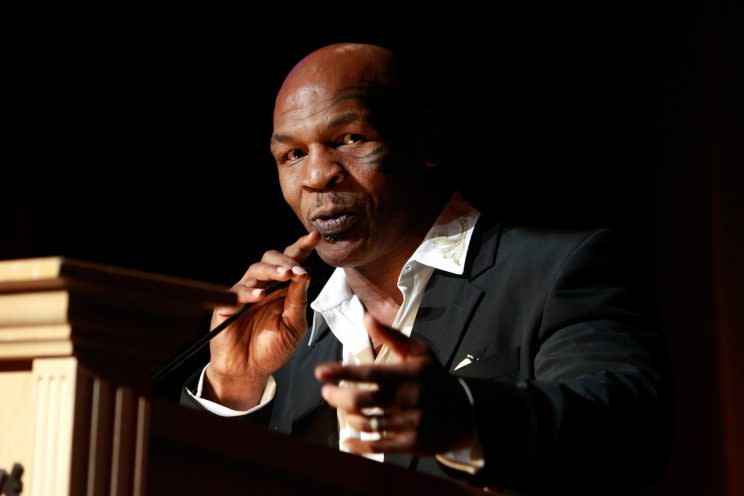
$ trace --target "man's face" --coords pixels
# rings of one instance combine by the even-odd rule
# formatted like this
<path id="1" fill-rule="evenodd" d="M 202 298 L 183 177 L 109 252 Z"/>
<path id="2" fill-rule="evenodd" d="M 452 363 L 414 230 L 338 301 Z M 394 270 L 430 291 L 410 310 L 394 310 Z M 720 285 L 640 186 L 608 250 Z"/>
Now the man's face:
<path id="1" fill-rule="evenodd" d="M 325 262 L 338 267 L 356 267 L 371 263 L 393 252 L 413 236 L 420 235 L 422 218 L 410 200 L 420 192 L 414 190 L 416 183 L 412 165 L 398 157 L 378 119 L 380 113 L 371 95 L 375 91 L 363 85 L 316 82 L 301 84 L 280 93 L 274 113 L 274 132 L 271 142 L 271 150 L 277 164 L 281 188 L 285 199 L 307 229 L 319 231 L 323 238 L 316 249 Z"/>

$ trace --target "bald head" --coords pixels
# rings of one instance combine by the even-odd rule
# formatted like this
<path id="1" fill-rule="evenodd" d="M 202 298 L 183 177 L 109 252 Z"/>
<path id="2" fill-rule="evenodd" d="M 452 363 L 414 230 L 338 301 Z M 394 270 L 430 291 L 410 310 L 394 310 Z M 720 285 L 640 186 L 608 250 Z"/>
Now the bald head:
<path id="1" fill-rule="evenodd" d="M 423 109 L 422 98 L 403 64 L 387 49 L 373 45 L 343 44 L 324 47 L 310 54 L 297 64 L 287 77 L 278 94 L 274 111 L 274 131 L 271 138 L 271 150 L 277 164 L 281 188 L 285 199 L 308 230 L 317 230 L 324 236 L 316 250 L 327 263 L 339 267 L 373 264 L 412 250 L 419 244 L 449 196 L 451 184 L 443 181 L 436 162 L 436 151 L 425 134 L 432 121 Z"/>
<path id="2" fill-rule="evenodd" d="M 314 100 L 321 98 L 331 100 L 341 93 L 354 90 L 396 86 L 401 79 L 394 54 L 389 50 L 379 46 L 364 44 L 333 44 L 319 49 L 306 56 L 291 70 L 279 91 L 276 101 L 274 120 L 285 112 L 305 107 Z"/>
<path id="3" fill-rule="evenodd" d="M 398 157 L 409 163 L 437 165 L 435 172 L 426 174 L 449 188 L 453 187 L 450 178 L 446 176 L 446 145 L 438 117 L 439 98 L 422 86 L 412 67 L 389 49 L 374 45 L 345 43 L 325 46 L 307 55 L 290 71 L 277 95 L 273 116 L 274 132 L 271 139 L 272 145 L 292 142 L 301 130 L 325 128 L 332 130 L 344 125 L 365 122 L 373 126 L 377 135 L 384 139 L 386 150 L 395 150 Z"/>

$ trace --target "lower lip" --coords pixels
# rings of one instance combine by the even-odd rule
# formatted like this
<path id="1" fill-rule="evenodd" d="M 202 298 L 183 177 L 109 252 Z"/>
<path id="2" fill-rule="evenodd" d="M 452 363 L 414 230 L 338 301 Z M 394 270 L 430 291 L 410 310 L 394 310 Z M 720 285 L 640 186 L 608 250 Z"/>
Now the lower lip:
<path id="1" fill-rule="evenodd" d="M 326 241 L 332 241 L 339 237 L 344 233 L 349 230 L 356 220 L 356 216 L 349 214 L 344 214 L 338 217 L 326 219 L 317 219 L 312 222 L 313 227 L 317 230 Z"/>

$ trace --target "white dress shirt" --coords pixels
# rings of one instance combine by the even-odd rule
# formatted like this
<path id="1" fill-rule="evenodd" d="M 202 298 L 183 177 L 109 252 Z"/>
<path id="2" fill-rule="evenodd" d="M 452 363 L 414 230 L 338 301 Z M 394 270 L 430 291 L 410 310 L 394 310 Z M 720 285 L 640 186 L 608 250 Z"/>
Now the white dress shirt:
<path id="1" fill-rule="evenodd" d="M 435 269 L 462 275 L 472 234 L 479 213 L 456 192 L 447 204 L 422 242 L 405 264 L 398 278 L 398 286 L 404 298 L 392 325 L 406 336 L 410 336 L 416 316 L 426 285 Z M 337 267 L 311 306 L 314 312 L 309 341 L 310 345 L 326 324 L 342 345 L 342 361 L 343 365 L 384 364 L 391 363 L 397 359 L 385 345 L 375 357 L 363 320 L 364 310 L 361 302 L 348 286 L 344 270 Z M 188 391 L 204 408 L 213 413 L 224 416 L 235 416 L 247 414 L 259 409 L 272 400 L 276 385 L 271 377 L 259 405 L 247 411 L 235 411 L 201 397 L 205 367 L 201 374 L 195 394 Z M 477 447 L 436 456 L 440 461 L 451 467 L 473 473 L 483 466 Z M 377 439 L 380 434 L 359 432 L 348 425 L 344 413 L 339 410 L 339 440 L 341 450 L 343 441 L 352 438 L 367 440 Z M 384 454 L 373 454 L 366 457 L 380 461 L 384 459 Z M 460 381 L 468 396 L 472 400 L 465 383 Z"/>

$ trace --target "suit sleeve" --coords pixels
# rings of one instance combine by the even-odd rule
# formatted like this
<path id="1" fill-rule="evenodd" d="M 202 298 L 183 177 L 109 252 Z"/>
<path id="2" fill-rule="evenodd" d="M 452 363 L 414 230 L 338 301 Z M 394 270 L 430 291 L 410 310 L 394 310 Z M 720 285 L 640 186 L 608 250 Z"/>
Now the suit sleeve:
<path id="1" fill-rule="evenodd" d="M 670 423 L 670 396 L 663 358 L 661 337 L 646 310 L 646 299 L 641 297 L 642 289 L 629 275 L 634 272 L 608 231 L 597 231 L 584 238 L 558 266 L 545 294 L 539 326 L 530 337 L 534 342 L 532 379 L 509 383 L 477 379 L 466 380 L 472 392 L 477 425 L 484 451 L 485 467 L 476 477 L 479 484 L 530 491 L 566 489 L 575 493 L 592 492 L 606 494 L 636 486 L 657 473 L 665 458 Z"/>

